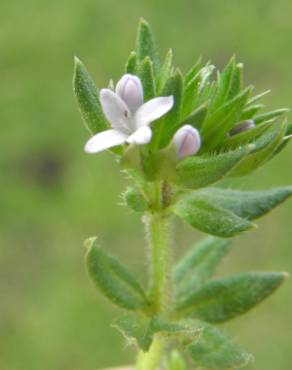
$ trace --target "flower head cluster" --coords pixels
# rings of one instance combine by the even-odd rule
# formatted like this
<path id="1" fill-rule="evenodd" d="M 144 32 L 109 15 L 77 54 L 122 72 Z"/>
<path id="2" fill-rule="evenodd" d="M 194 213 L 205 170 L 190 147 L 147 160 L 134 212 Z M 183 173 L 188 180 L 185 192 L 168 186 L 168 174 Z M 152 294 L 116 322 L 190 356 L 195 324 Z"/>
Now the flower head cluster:
<path id="1" fill-rule="evenodd" d="M 126 143 L 131 144 L 136 144 L 140 145 L 149 143 L 152 136 L 152 132 L 150 127 L 150 123 L 156 120 L 168 112 L 173 107 L 173 96 L 159 97 L 152 99 L 144 103 L 143 88 L 140 79 L 136 76 L 129 74 L 125 74 L 119 81 L 116 86 L 115 92 L 110 89 L 102 89 L 100 92 L 100 102 L 105 116 L 111 125 L 111 129 L 99 133 L 92 137 L 86 144 L 85 151 L 89 153 L 96 153 L 115 146 Z"/>

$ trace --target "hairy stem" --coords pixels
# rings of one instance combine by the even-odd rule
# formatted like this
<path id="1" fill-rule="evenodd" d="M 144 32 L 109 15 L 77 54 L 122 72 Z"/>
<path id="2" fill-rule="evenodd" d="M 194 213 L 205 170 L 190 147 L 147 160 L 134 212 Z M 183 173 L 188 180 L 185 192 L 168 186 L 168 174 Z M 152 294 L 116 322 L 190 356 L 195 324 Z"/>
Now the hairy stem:
<path id="1" fill-rule="evenodd" d="M 163 197 L 161 184 L 154 184 L 153 193 L 153 212 L 146 215 L 144 219 L 146 232 L 149 240 L 150 252 L 150 275 L 151 279 L 150 294 L 150 299 L 152 303 L 152 307 L 155 314 L 167 317 L 171 311 L 171 280 L 170 276 L 171 260 L 169 225 L 170 221 L 169 216 L 164 213 L 162 207 L 162 201 Z M 147 353 L 140 352 L 138 356 L 137 366 L 137 370 L 157 370 L 162 360 L 163 353 L 166 345 L 165 339 L 155 337 L 150 349 Z"/>
<path id="2" fill-rule="evenodd" d="M 138 357 L 137 359 L 136 370 L 157 370 L 161 360 L 164 348 L 164 344 L 162 340 L 162 339 L 155 338 L 148 352 L 146 353 L 142 351 L 139 351 Z"/>
<path id="3" fill-rule="evenodd" d="M 146 224 L 148 231 L 151 256 L 151 282 L 150 297 L 155 313 L 166 314 L 169 309 L 169 305 L 171 296 L 170 277 L 170 267 L 169 234 L 168 236 L 169 228 L 169 220 L 167 216 L 157 213 L 149 215 Z"/>

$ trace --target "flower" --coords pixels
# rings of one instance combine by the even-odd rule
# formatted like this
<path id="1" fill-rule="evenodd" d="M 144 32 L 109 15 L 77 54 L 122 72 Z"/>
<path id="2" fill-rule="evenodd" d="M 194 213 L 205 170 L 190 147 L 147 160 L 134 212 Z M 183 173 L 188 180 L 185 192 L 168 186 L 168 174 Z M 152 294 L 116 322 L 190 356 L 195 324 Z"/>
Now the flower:
<path id="1" fill-rule="evenodd" d="M 201 144 L 201 140 L 200 135 L 198 130 L 190 125 L 185 125 L 178 129 L 173 138 L 173 142 L 175 145 L 177 149 L 177 157 L 180 159 L 195 154 L 199 151 Z"/>
<path id="2" fill-rule="evenodd" d="M 150 123 L 156 120 L 168 112 L 172 108 L 174 101 L 172 96 L 154 98 L 144 103 L 143 90 L 142 83 L 138 77 L 130 74 L 125 74 L 118 82 L 116 86 L 115 92 L 110 89 L 102 89 L 100 92 L 100 103 L 105 116 L 111 125 L 111 129 L 98 133 L 88 140 L 85 146 L 86 153 L 96 153 L 124 143 L 142 145 L 150 142 L 152 135 L 151 127 L 149 127 Z"/>

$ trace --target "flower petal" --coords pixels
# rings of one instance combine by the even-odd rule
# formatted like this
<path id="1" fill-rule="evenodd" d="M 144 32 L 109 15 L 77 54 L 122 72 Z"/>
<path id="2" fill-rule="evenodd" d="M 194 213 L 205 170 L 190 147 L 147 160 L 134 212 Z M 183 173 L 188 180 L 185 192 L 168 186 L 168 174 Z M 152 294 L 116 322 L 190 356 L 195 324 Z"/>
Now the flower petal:
<path id="1" fill-rule="evenodd" d="M 100 152 L 109 148 L 125 143 L 127 138 L 127 135 L 115 130 L 108 130 L 99 133 L 95 135 L 87 141 L 86 145 L 85 146 L 85 152 L 90 153 L 95 153 Z"/>
<path id="2" fill-rule="evenodd" d="M 150 142 L 152 136 L 152 132 L 149 126 L 144 126 L 140 128 L 130 136 L 127 139 L 127 143 L 131 144 L 134 143 L 139 145 L 146 144 Z"/>
<path id="3" fill-rule="evenodd" d="M 135 119 L 136 127 L 137 128 L 150 124 L 153 121 L 159 118 L 168 112 L 172 107 L 174 103 L 173 95 L 166 97 L 160 97 L 152 99 L 147 102 L 140 107 L 137 111 L 134 118 Z"/>
<path id="4" fill-rule="evenodd" d="M 143 88 L 140 79 L 136 76 L 129 74 L 125 74 L 118 82 L 116 86 L 116 92 L 127 105 L 133 114 L 139 108 L 143 103 Z"/>
<path id="5" fill-rule="evenodd" d="M 104 113 L 107 119 L 110 123 L 113 128 L 124 133 L 129 133 L 133 131 L 132 115 L 129 109 L 122 99 L 114 92 L 109 89 L 102 89 L 100 92 L 100 102 Z"/>

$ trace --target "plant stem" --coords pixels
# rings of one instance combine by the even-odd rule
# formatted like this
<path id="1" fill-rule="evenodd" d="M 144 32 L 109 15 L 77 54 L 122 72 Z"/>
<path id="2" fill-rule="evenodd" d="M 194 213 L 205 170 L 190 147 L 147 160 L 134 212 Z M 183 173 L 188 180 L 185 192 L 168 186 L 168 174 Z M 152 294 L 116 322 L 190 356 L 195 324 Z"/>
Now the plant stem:
<path id="1" fill-rule="evenodd" d="M 148 352 L 146 353 L 140 350 L 138 355 L 137 362 L 135 369 L 136 370 L 157 370 L 160 363 L 164 348 L 164 344 L 162 340 L 162 339 L 155 338 Z"/>
<path id="2" fill-rule="evenodd" d="M 147 214 L 144 219 L 146 232 L 149 240 L 150 250 L 150 274 L 151 278 L 150 297 L 154 314 L 167 317 L 171 311 L 171 280 L 170 275 L 171 259 L 170 244 L 169 225 L 170 221 L 169 216 L 164 213 L 162 207 L 162 188 L 160 183 L 155 183 L 153 187 L 153 211 Z M 166 343 L 165 339 L 155 337 L 148 353 L 139 352 L 136 369 L 138 370 L 157 370 L 161 362 Z"/>
<path id="3" fill-rule="evenodd" d="M 148 218 L 146 226 L 148 230 L 151 257 L 151 280 L 150 299 L 153 305 L 154 312 L 158 314 L 166 314 L 169 309 L 170 297 L 171 293 L 170 288 L 170 264 L 169 237 L 168 233 L 169 229 L 169 220 L 167 216 L 159 213 L 155 213 L 148 216 Z"/>

